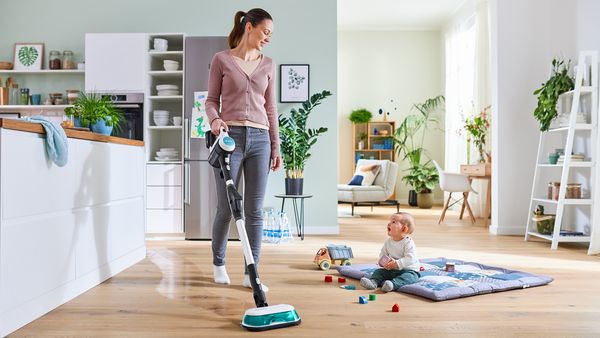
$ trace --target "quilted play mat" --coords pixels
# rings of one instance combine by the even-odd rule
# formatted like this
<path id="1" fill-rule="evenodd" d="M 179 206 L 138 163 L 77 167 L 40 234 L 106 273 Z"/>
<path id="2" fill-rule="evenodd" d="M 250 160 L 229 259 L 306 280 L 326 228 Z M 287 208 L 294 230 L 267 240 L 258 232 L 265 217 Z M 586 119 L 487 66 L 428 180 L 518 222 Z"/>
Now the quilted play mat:
<path id="1" fill-rule="evenodd" d="M 552 277 L 545 276 L 480 264 L 475 262 L 469 262 L 441 257 L 424 259 L 420 260 L 421 264 L 424 269 L 421 273 L 421 277 L 416 283 L 401 287 L 398 292 L 413 294 L 437 301 L 440 301 L 483 294 L 544 285 L 553 281 Z M 349 266 L 340 266 L 336 268 L 342 275 L 357 279 L 370 275 L 379 267 L 375 264 L 357 264 Z M 449 272 L 445 270 L 447 262 L 454 262 L 454 272 Z"/>

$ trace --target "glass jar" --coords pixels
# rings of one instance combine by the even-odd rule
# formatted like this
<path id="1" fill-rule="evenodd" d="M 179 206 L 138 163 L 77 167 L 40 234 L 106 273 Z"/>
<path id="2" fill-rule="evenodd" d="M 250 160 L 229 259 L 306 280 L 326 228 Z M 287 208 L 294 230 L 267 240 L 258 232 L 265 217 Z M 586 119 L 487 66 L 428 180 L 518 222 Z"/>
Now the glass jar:
<path id="1" fill-rule="evenodd" d="M 65 69 L 75 69 L 76 66 L 73 57 L 73 52 L 69 50 L 64 50 L 63 53 L 62 68 Z"/>
<path id="2" fill-rule="evenodd" d="M 11 89 L 10 87 L 9 96 L 9 104 L 12 105 L 19 105 L 20 101 L 20 91 L 18 87 L 18 84 L 14 83 L 13 83 Z"/>
<path id="3" fill-rule="evenodd" d="M 570 199 L 580 199 L 582 194 L 581 193 L 581 184 L 575 183 L 568 183 L 566 189 L 566 194 L 565 198 Z"/>
<path id="4" fill-rule="evenodd" d="M 55 50 L 53 50 L 49 52 L 49 68 L 55 70 L 61 69 L 61 59 L 60 52 Z"/>
<path id="5" fill-rule="evenodd" d="M 22 88 L 20 91 L 20 97 L 19 104 L 22 105 L 28 105 L 29 103 L 29 89 L 27 88 Z"/>
<path id="6" fill-rule="evenodd" d="M 559 198 L 560 186 L 560 182 L 553 182 L 553 194 L 552 199 L 554 200 L 558 200 Z"/>
<path id="7" fill-rule="evenodd" d="M 551 182 L 548 183 L 547 192 L 547 199 L 552 200 L 553 198 L 553 183 Z"/>

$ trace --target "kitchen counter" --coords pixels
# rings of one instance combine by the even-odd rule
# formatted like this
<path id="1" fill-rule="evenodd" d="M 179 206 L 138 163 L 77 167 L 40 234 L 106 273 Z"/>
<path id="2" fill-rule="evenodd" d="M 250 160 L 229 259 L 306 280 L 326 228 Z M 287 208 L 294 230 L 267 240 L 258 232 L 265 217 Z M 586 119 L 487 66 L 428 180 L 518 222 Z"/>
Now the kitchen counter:
<path id="1" fill-rule="evenodd" d="M 110 143 L 120 144 L 143 147 L 145 143 L 142 141 L 110 136 L 94 133 L 90 131 L 86 131 L 71 129 L 65 129 L 65 132 L 68 138 Z M 0 128 L 36 133 L 41 134 L 46 134 L 41 124 L 13 119 L 0 118 Z"/>
<path id="2" fill-rule="evenodd" d="M 56 166 L 46 153 L 44 129 L 39 124 L 2 118 L 0 122 L 0 337 L 3 337 L 92 288 L 145 258 L 145 162 L 143 142 L 67 129 L 69 153 L 68 163 L 62 167 Z"/>

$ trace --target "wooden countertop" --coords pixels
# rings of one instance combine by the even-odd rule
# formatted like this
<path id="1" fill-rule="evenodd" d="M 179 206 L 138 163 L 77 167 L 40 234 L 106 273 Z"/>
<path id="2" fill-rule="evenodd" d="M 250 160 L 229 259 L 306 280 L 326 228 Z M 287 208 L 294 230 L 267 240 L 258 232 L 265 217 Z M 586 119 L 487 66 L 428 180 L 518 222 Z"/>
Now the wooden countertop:
<path id="1" fill-rule="evenodd" d="M 94 141 L 127 145 L 144 147 L 144 143 L 143 141 L 127 139 L 125 138 L 102 135 L 89 131 L 85 131 L 70 129 L 65 129 L 66 136 L 70 138 Z M 36 133 L 41 134 L 45 134 L 45 130 L 41 124 L 17 120 L 15 119 L 6 119 L 0 118 L 0 128 Z"/>

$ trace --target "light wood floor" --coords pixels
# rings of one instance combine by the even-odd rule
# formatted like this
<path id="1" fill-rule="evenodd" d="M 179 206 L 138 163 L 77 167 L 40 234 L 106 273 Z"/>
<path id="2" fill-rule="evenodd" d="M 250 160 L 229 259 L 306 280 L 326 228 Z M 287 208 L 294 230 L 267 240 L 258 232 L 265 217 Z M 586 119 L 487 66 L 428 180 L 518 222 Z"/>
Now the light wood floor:
<path id="1" fill-rule="evenodd" d="M 414 337 L 486 337 L 525 336 L 600 337 L 600 257 L 587 255 L 584 247 L 573 245 L 561 245 L 557 251 L 550 251 L 548 242 L 524 242 L 522 237 L 490 236 L 482 226 L 458 221 L 455 213 L 448 213 L 445 225 L 437 226 L 440 209 L 429 210 L 407 209 L 417 217 L 417 228 L 413 235 L 420 257 L 451 257 L 553 276 L 556 280 L 547 286 L 485 295 L 441 302 L 437 302 L 399 293 L 379 294 L 377 300 L 366 305 L 357 304 L 357 296 L 369 294 L 358 286 L 356 291 L 341 290 L 337 283 L 327 284 L 322 282 L 324 273 L 311 262 L 318 248 L 329 243 L 347 244 L 353 248 L 356 263 L 374 261 L 385 238 L 385 222 L 394 208 L 357 208 L 363 218 L 339 218 L 341 236 L 309 236 L 302 242 L 298 240 L 289 245 L 264 244 L 260 271 L 263 282 L 271 288 L 268 297 L 270 304 L 287 303 L 295 306 L 303 321 L 301 326 L 259 333 L 261 336 L 326 337 Z M 228 268 L 232 281 L 232 286 L 219 286 L 212 283 L 210 242 L 162 241 L 149 241 L 147 259 L 14 333 L 11 337 L 98 337 L 107 336 L 152 337 L 234 337 L 251 335 L 238 325 L 245 309 L 253 307 L 251 291 L 240 286 L 243 269 L 239 242 L 230 242 Z M 401 313 L 391 313 L 393 303 L 400 303 Z M 344 205 L 339 210 L 350 211 Z"/>

